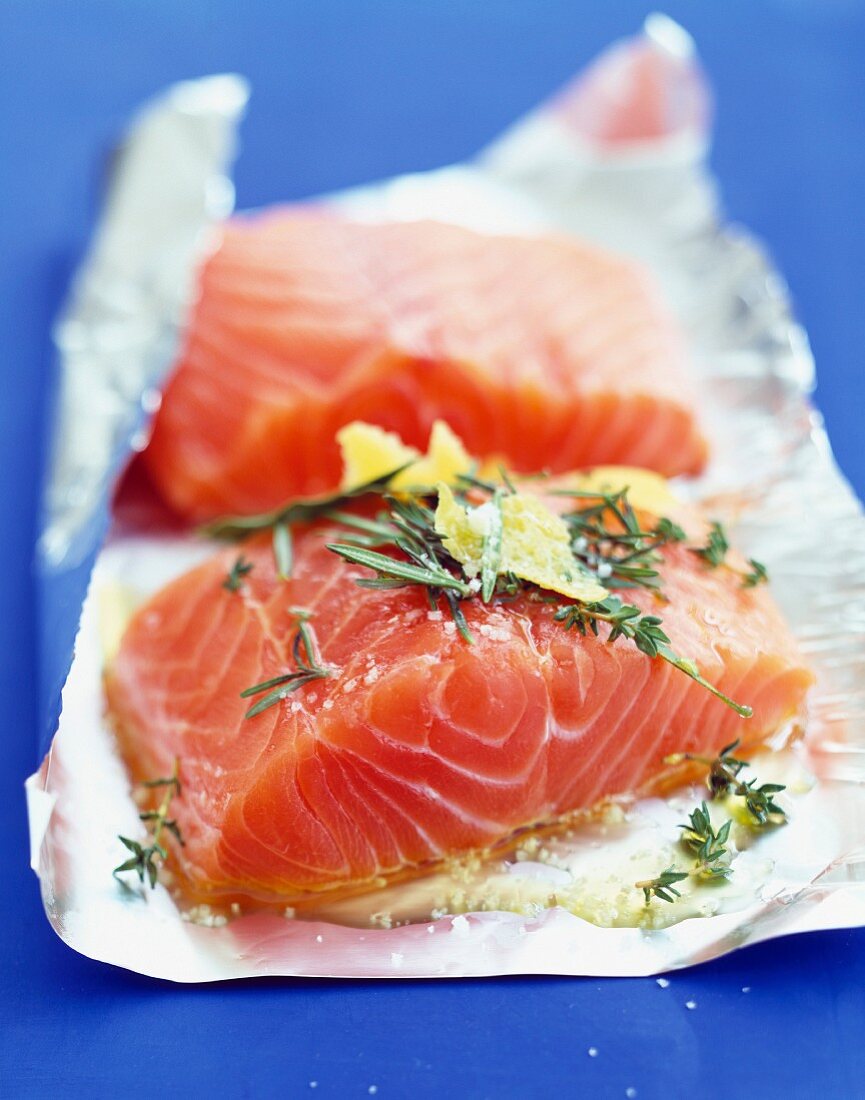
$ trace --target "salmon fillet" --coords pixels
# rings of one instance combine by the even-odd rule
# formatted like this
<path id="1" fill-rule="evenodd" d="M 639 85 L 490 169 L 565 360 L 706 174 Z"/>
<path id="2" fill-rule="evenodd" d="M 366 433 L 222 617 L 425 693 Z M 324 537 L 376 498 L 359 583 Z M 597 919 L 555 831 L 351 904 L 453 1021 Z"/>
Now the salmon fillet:
<path id="1" fill-rule="evenodd" d="M 650 659 L 625 640 L 567 631 L 554 618 L 555 605 L 522 594 L 513 601 L 463 602 L 474 644 L 466 644 L 446 612 L 432 611 L 421 588 L 371 589 L 356 585 L 370 570 L 348 563 L 325 547 L 345 532 L 320 522 L 296 534 L 292 579 L 277 578 L 269 537 L 257 536 L 242 546 L 251 568 L 237 592 L 223 587 L 238 548 L 226 548 L 152 597 L 134 616 L 106 678 L 108 704 L 134 779 L 168 775 L 179 757 L 183 792 L 172 804 L 186 847 L 173 846 L 175 864 L 193 897 L 301 901 L 325 890 L 363 888 L 473 849 L 487 849 L 524 827 L 546 823 L 619 794 L 649 789 L 672 751 L 714 754 L 737 737 L 752 747 L 799 715 L 812 677 L 766 590 L 747 587 L 728 569 L 710 569 L 681 543 L 664 547 L 662 622 L 677 652 L 694 659 L 705 677 L 754 712 L 747 720 L 661 659 Z M 310 609 L 320 660 L 331 672 L 251 718 L 242 690 L 281 674 L 290 663 L 297 605 Z M 625 595 L 645 611 L 658 611 L 658 595 L 642 588 Z"/>
<path id="2" fill-rule="evenodd" d="M 632 263 L 572 239 L 487 236 L 436 222 L 366 225 L 288 208 L 229 221 L 220 247 L 205 266 L 180 360 L 167 387 L 144 458 L 156 486 L 176 511 L 195 520 L 268 509 L 291 497 L 329 491 L 339 482 L 340 463 L 334 435 L 348 421 L 363 420 L 397 432 L 407 444 L 425 448 L 434 419 L 445 419 L 475 455 L 501 455 L 514 471 L 565 470 L 602 463 L 646 466 L 667 475 L 698 473 L 706 460 L 706 444 L 695 419 L 682 339 L 647 273 Z"/>

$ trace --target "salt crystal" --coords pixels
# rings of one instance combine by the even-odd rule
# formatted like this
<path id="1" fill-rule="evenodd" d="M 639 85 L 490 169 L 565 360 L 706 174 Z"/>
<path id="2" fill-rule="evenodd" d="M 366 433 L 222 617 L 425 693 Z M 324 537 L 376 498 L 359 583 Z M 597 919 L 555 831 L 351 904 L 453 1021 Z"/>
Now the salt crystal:
<path id="1" fill-rule="evenodd" d="M 657 979 L 656 978 L 656 983 L 660 988 L 665 988 L 669 987 L 670 983 L 668 979 L 662 977 Z"/>
<path id="2" fill-rule="evenodd" d="M 318 1082 L 314 1080 L 313 1080 L 309 1082 L 309 1088 L 313 1089 L 317 1088 Z"/>
<path id="3" fill-rule="evenodd" d="M 287 919 L 294 919 L 296 911 L 294 907 L 288 907 L 284 908 L 284 917 Z"/>
<path id="4" fill-rule="evenodd" d="M 322 705 L 322 709 L 327 710 L 332 709 L 334 704 L 332 699 L 326 699 Z"/>
<path id="5" fill-rule="evenodd" d="M 633 1100 L 637 1095 L 637 1090 L 633 1087 L 628 1087 L 625 1091 L 625 1095 L 629 1100 Z"/>
<path id="6" fill-rule="evenodd" d="M 452 919 L 452 927 L 453 931 L 461 935 L 467 935 L 470 931 L 470 924 L 466 917 L 462 915 L 458 915 Z"/>
<path id="7" fill-rule="evenodd" d="M 427 612 L 427 617 L 428 621 L 441 621 L 443 617 L 443 613 L 439 610 L 432 610 Z"/>
<path id="8" fill-rule="evenodd" d="M 348 693 L 354 690 L 357 684 L 357 678 L 352 678 L 344 683 L 343 688 L 344 692 Z"/>
<path id="9" fill-rule="evenodd" d="M 427 927 L 427 931 L 430 935 L 435 933 L 435 925 L 431 925 Z"/>
<path id="10" fill-rule="evenodd" d="M 750 986 L 744 986 L 746 987 L 742 987 L 742 993 L 748 993 L 752 990 Z"/>
<path id="11" fill-rule="evenodd" d="M 587 1052 L 589 1057 L 595 1058 L 598 1054 L 598 1049 L 594 1047 L 590 1047 Z"/>
<path id="12" fill-rule="evenodd" d="M 697 1002 L 690 1000 L 685 1003 L 685 1007 L 690 1010 L 694 1010 L 697 1006 Z"/>
<path id="13" fill-rule="evenodd" d="M 394 967 L 399 968 L 402 964 L 404 960 L 404 954 L 396 952 L 391 952 L 391 962 Z"/>
<path id="14" fill-rule="evenodd" d="M 364 684 L 370 685 L 376 682 L 380 676 L 380 670 L 373 665 L 364 677 Z"/>
<path id="15" fill-rule="evenodd" d="M 322 943 L 323 941 L 323 936 L 319 934 L 319 935 L 316 936 L 316 942 L 318 943 Z"/>
<path id="16" fill-rule="evenodd" d="M 374 1084 L 369 1086 L 368 1091 L 369 1095 L 374 1095 L 378 1092 L 378 1087 Z"/>
<path id="17" fill-rule="evenodd" d="M 452 621 L 448 621 L 443 624 L 443 628 L 446 635 L 451 635 L 455 634 L 456 628 L 456 624 Z"/>

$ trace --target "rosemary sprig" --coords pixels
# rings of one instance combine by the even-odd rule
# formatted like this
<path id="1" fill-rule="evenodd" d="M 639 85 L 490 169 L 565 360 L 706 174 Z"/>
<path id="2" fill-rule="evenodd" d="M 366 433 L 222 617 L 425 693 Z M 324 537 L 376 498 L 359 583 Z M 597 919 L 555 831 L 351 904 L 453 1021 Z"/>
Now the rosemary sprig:
<path id="1" fill-rule="evenodd" d="M 359 578 L 356 583 L 361 587 L 385 589 L 416 585 L 426 587 L 431 607 L 435 608 L 440 599 L 444 599 L 461 635 L 468 643 L 473 641 L 459 601 L 474 595 L 476 590 L 468 582 L 459 563 L 445 550 L 442 538 L 435 528 L 435 513 L 421 497 L 405 498 L 386 496 L 384 501 L 390 508 L 375 520 L 351 525 L 359 531 L 340 543 L 328 544 L 328 548 L 350 562 L 372 569 L 376 576 Z M 372 540 L 375 545 L 401 553 L 403 559 L 369 548 Z"/>
<path id="2" fill-rule="evenodd" d="M 173 796 L 181 794 L 179 774 L 179 762 L 176 758 L 171 776 L 144 781 L 139 786 L 152 789 L 164 788 L 164 792 L 157 809 L 144 811 L 139 814 L 140 820 L 148 825 L 150 844 L 144 844 L 123 835 L 118 835 L 118 839 L 133 855 L 115 868 L 112 873 L 116 877 L 131 871 L 136 874 L 143 885 L 146 877 L 151 889 L 155 888 L 160 867 L 168 857 L 168 851 L 160 841 L 164 829 L 172 834 L 180 844 L 185 844 L 175 819 L 167 817 Z"/>
<path id="3" fill-rule="evenodd" d="M 320 664 L 309 624 L 310 613 L 301 609 L 293 609 L 298 622 L 298 627 L 292 643 L 292 655 L 296 669 L 248 687 L 240 693 L 241 698 L 247 698 L 267 692 L 264 696 L 251 706 L 244 716 L 248 719 L 254 717 L 285 698 L 293 692 L 313 681 L 330 676 L 330 671 Z"/>
<path id="4" fill-rule="evenodd" d="M 469 586 L 449 572 L 434 565 L 420 565 L 399 560 L 378 552 L 349 544 L 327 544 L 327 548 L 352 563 L 364 566 L 376 572 L 377 578 L 361 578 L 356 582 L 363 587 L 401 587 L 414 584 L 424 585 L 432 589 L 449 589 L 466 596 L 472 594 Z"/>
<path id="5" fill-rule="evenodd" d="M 253 569 L 253 563 L 246 559 L 241 554 L 235 561 L 231 569 L 223 582 L 222 587 L 231 592 L 237 592 L 240 588 L 244 577 L 248 575 Z"/>
<path id="6" fill-rule="evenodd" d="M 412 463 L 407 463 L 387 473 L 349 490 L 319 496 L 299 499 L 268 512 L 249 516 L 226 516 L 201 527 L 201 533 L 207 537 L 231 539 L 243 538 L 253 532 L 272 529 L 279 524 L 290 525 L 300 522 L 310 522 L 349 502 L 367 496 L 384 494 L 391 480 Z"/>
<path id="7" fill-rule="evenodd" d="M 749 706 L 738 704 L 709 681 L 704 678 L 694 662 L 675 653 L 670 646 L 670 640 L 661 627 L 662 620 L 657 616 L 643 614 L 637 606 L 622 603 L 618 597 L 612 596 L 598 603 L 586 604 L 573 604 L 560 608 L 555 614 L 555 619 L 563 623 L 566 629 L 577 628 L 584 636 L 590 629 L 594 635 L 599 635 L 599 625 L 602 621 L 611 625 L 608 642 L 613 642 L 622 635 L 633 642 L 639 650 L 651 658 L 660 658 L 687 675 L 730 707 L 742 717 L 750 717 L 753 710 Z"/>
<path id="8" fill-rule="evenodd" d="M 675 866 L 671 866 L 654 879 L 640 881 L 634 884 L 635 888 L 643 891 L 646 906 L 650 906 L 653 896 L 672 904 L 676 898 L 681 897 L 680 891 L 676 889 L 674 884 L 689 878 L 689 872 L 676 870 Z"/>

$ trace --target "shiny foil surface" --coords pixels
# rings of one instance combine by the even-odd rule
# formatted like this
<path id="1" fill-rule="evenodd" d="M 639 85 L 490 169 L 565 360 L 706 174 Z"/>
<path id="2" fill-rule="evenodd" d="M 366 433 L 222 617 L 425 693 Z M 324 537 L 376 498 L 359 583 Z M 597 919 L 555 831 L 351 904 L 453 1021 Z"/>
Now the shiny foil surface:
<path id="1" fill-rule="evenodd" d="M 644 910 L 632 883 L 675 859 L 678 824 L 703 795 L 696 788 L 618 806 L 545 840 L 524 840 L 485 864 L 460 863 L 421 879 L 322 908 L 300 920 L 293 912 L 183 909 L 164 883 L 153 891 L 119 885 L 110 871 L 124 856 L 116 835 L 139 836 L 138 810 L 104 715 L 101 677 L 106 633 L 117 628 L 121 604 L 143 598 L 211 550 L 200 538 L 115 529 L 99 554 L 82 618 L 59 727 L 41 769 L 27 781 L 33 863 L 51 924 L 71 947 L 91 957 L 153 976 L 188 982 L 261 975 L 445 977 L 509 974 L 644 975 L 687 966 L 750 943 L 799 931 L 865 925 L 865 516 L 835 464 L 819 416 L 809 402 L 814 370 L 805 335 L 792 316 L 783 281 L 750 235 L 723 222 L 706 162 L 709 96 L 688 36 L 665 16 L 652 16 L 640 37 L 612 46 L 581 79 L 514 126 L 470 163 L 324 197 L 322 201 L 369 220 L 433 217 L 493 232 L 570 231 L 639 258 L 653 269 L 687 331 L 714 458 L 703 478 L 677 487 L 728 523 L 738 546 L 768 565 L 774 593 L 817 675 L 805 738 L 755 761 L 760 778 L 784 782 L 789 823 L 752 839 L 734 828 L 734 876 L 722 887 L 684 890 L 681 901 Z M 112 482 L 126 456 L 146 443 L 146 418 L 159 404 L 159 386 L 174 358 L 197 267 L 233 202 L 227 170 L 247 93 L 242 79 L 226 75 L 176 86 L 147 107 L 128 134 L 98 237 L 77 279 L 57 335 L 62 382 L 39 565 L 55 594 L 63 577 L 103 537 Z M 637 71 L 653 66 L 664 92 L 663 126 L 612 141 L 604 121 L 634 90 Z M 181 167 L 166 177 L 160 167 L 169 157 Z"/>

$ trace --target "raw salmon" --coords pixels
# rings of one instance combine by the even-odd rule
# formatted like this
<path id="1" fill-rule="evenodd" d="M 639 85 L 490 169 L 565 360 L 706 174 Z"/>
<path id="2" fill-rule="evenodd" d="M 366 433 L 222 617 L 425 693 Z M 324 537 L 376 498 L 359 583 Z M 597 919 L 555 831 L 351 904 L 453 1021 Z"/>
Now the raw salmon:
<path id="1" fill-rule="evenodd" d="M 221 246 L 205 266 L 182 354 L 164 395 L 145 460 L 160 492 L 180 514 L 200 521 L 218 514 L 260 512 L 294 496 L 329 491 L 339 482 L 340 464 L 334 437 L 341 426 L 358 418 L 395 431 L 411 446 L 425 447 L 433 420 L 444 418 L 476 455 L 501 455 L 515 471 L 564 470 L 601 463 L 642 465 L 668 475 L 698 473 L 706 458 L 706 445 L 695 418 L 683 341 L 647 273 L 633 263 L 572 239 L 489 236 L 433 222 L 366 225 L 289 208 L 235 219 L 226 225 Z"/>
<path id="2" fill-rule="evenodd" d="M 132 775 L 139 780 L 169 773 L 178 757 L 183 790 L 172 806 L 186 844 L 172 849 L 190 894 L 203 899 L 238 896 L 298 902 L 324 891 L 367 887 L 470 850 L 487 849 L 522 828 L 549 822 L 618 794 L 650 789 L 671 752 L 692 751 L 713 755 L 737 737 L 751 747 L 799 716 L 811 678 L 787 628 L 765 589 L 746 588 L 728 568 L 711 569 L 683 544 L 668 545 L 660 566 L 665 602 L 649 589 L 628 590 L 625 597 L 648 612 L 659 610 L 676 651 L 694 659 L 704 676 L 754 711 L 747 720 L 661 659 L 650 659 L 625 640 L 567 631 L 554 618 L 555 605 L 522 595 L 511 601 L 468 599 L 462 604 L 474 644 L 467 644 L 446 612 L 432 610 L 422 588 L 373 589 L 357 586 L 370 570 L 350 564 L 325 547 L 346 532 L 319 522 L 296 534 L 292 579 L 277 577 L 270 539 L 259 535 L 241 545 L 249 570 L 233 592 L 224 585 L 239 548 L 226 548 L 155 595 L 133 618 L 107 675 L 108 702 Z M 320 662 L 331 672 L 251 718 L 242 690 L 282 674 L 291 663 L 298 607 L 309 609 Z"/>

